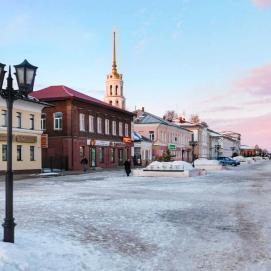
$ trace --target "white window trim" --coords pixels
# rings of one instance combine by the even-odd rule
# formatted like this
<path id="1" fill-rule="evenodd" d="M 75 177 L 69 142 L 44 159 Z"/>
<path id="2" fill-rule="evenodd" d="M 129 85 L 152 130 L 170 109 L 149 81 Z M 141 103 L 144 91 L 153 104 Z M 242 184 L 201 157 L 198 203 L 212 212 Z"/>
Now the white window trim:
<path id="1" fill-rule="evenodd" d="M 112 135 L 116 136 L 117 134 L 116 124 L 117 124 L 115 120 L 113 121 L 112 122 Z"/>
<path id="2" fill-rule="evenodd" d="M 110 134 L 110 123 L 109 119 L 105 119 L 105 134 L 108 135 Z"/>
<path id="3" fill-rule="evenodd" d="M 123 136 L 123 123 L 121 122 L 119 122 L 119 136 Z"/>
<path id="4" fill-rule="evenodd" d="M 79 116 L 81 117 L 79 117 L 80 123 L 80 131 L 85 131 L 85 114 L 82 113 L 81 112 Z"/>
<path id="5" fill-rule="evenodd" d="M 89 132 L 92 132 L 93 134 L 94 130 L 94 116 L 93 115 L 89 115 Z"/>

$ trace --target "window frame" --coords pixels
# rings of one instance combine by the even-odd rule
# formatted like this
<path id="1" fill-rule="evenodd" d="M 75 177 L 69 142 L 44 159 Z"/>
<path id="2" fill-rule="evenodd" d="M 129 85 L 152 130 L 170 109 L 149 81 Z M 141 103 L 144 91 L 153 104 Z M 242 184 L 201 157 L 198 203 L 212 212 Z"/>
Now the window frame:
<path id="1" fill-rule="evenodd" d="M 82 132 L 86 131 L 85 130 L 85 114 L 84 113 L 80 113 L 79 116 L 79 130 Z"/>
<path id="2" fill-rule="evenodd" d="M 53 113 L 54 123 L 54 130 L 57 131 L 62 130 L 63 128 L 63 113 L 61 112 L 55 112 Z M 59 115 L 57 118 L 56 114 L 61 114 L 61 118 Z M 55 124 L 57 123 L 58 125 Z M 59 127 L 56 127 L 57 126 Z"/>

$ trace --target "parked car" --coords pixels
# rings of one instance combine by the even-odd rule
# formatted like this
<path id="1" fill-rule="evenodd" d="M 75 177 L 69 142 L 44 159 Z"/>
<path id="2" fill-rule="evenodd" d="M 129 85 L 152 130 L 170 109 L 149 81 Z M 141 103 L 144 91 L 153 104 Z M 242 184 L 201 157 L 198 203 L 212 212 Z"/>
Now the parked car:
<path id="1" fill-rule="evenodd" d="M 219 164 L 226 165 L 230 165 L 235 166 L 240 165 L 240 161 L 237 160 L 237 161 L 229 157 L 218 157 L 217 160 L 221 163 Z"/>

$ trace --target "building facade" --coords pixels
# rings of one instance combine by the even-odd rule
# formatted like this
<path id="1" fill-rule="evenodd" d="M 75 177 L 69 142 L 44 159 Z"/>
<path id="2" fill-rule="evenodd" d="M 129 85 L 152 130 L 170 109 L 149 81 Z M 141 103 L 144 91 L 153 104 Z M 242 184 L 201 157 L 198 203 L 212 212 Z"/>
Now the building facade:
<path id="1" fill-rule="evenodd" d="M 178 124 L 177 125 L 190 131 L 193 133 L 193 139 L 195 143 L 194 151 L 194 155 L 195 159 L 200 158 L 209 158 L 210 154 L 209 153 L 210 146 L 209 145 L 210 141 L 209 143 L 208 125 L 204 122 L 193 123 L 187 122 L 179 122 L 179 120 L 175 120 L 174 123 Z"/>
<path id="2" fill-rule="evenodd" d="M 48 148 L 43 150 L 43 166 L 46 167 L 60 168 L 70 170 L 78 170 L 82 168 L 80 162 L 83 158 L 87 158 L 89 163 L 89 167 L 101 167 L 103 168 L 116 167 L 123 164 L 124 160 L 131 157 L 131 124 L 134 114 L 96 99 L 64 86 L 52 86 L 41 90 L 33 92 L 32 95 L 43 101 L 50 102 L 52 106 L 43 110 L 42 121 L 42 128 L 44 133 L 48 135 Z"/>
<path id="3" fill-rule="evenodd" d="M 165 120 L 159 117 L 149 113 L 142 110 L 137 110 L 137 117 L 134 124 L 134 128 L 136 132 L 151 140 L 153 143 L 153 150 L 152 152 L 153 156 L 153 160 L 155 160 L 162 156 L 167 150 L 170 150 L 174 160 L 180 160 L 191 161 L 192 157 L 191 147 L 188 143 L 191 141 L 192 133 L 188 130 L 178 126 L 171 122 Z"/>
<path id="4" fill-rule="evenodd" d="M 241 135 L 237 133 L 233 132 L 223 132 L 219 133 L 208 129 L 210 140 L 210 145 L 209 143 L 210 149 L 210 157 L 211 159 L 215 159 L 218 157 L 231 157 L 240 155 L 240 145 Z"/>
<path id="5" fill-rule="evenodd" d="M 45 105 L 36 99 L 27 98 L 23 100 L 17 100 L 14 102 L 13 113 L 13 148 L 12 159 L 14 172 L 40 172 L 42 167 L 41 157 L 41 137 L 42 131 L 40 126 L 41 112 Z M 0 169 L 1 174 L 6 171 L 7 161 L 7 114 L 6 101 L 0 97 L 0 146 L 0 156 L 1 158 Z"/>
<path id="6" fill-rule="evenodd" d="M 145 137 L 134 131 L 133 133 L 132 131 L 132 139 L 134 147 L 133 159 L 133 164 L 136 166 L 147 166 L 151 161 L 152 163 L 152 153 L 153 143 L 149 138 Z"/>

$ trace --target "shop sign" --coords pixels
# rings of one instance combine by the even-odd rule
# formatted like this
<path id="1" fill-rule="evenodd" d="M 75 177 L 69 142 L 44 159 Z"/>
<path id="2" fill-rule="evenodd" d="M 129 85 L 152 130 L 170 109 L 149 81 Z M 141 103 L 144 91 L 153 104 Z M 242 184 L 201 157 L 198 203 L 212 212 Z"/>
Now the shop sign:
<path id="1" fill-rule="evenodd" d="M 0 141 L 7 141 L 7 134 L 0 134 Z M 13 134 L 12 138 L 13 142 L 15 140 L 15 136 Z"/>
<path id="2" fill-rule="evenodd" d="M 131 137 L 123 137 L 123 143 L 130 144 L 132 142 Z"/>
<path id="3" fill-rule="evenodd" d="M 41 137 L 41 148 L 48 148 L 48 134 L 42 134 Z"/>
<path id="4" fill-rule="evenodd" d="M 95 140 L 95 145 L 98 146 L 110 146 L 110 141 Z"/>
<path id="5" fill-rule="evenodd" d="M 174 144 L 168 144 L 168 149 L 171 151 L 175 151 L 176 149 L 176 145 Z"/>
<path id="6" fill-rule="evenodd" d="M 19 135 L 17 135 L 16 138 L 16 142 L 23 143 L 36 143 L 37 141 L 37 137 L 35 136 Z"/>
<path id="7" fill-rule="evenodd" d="M 112 142 L 112 146 L 119 147 L 123 147 L 126 145 L 122 142 Z"/>

